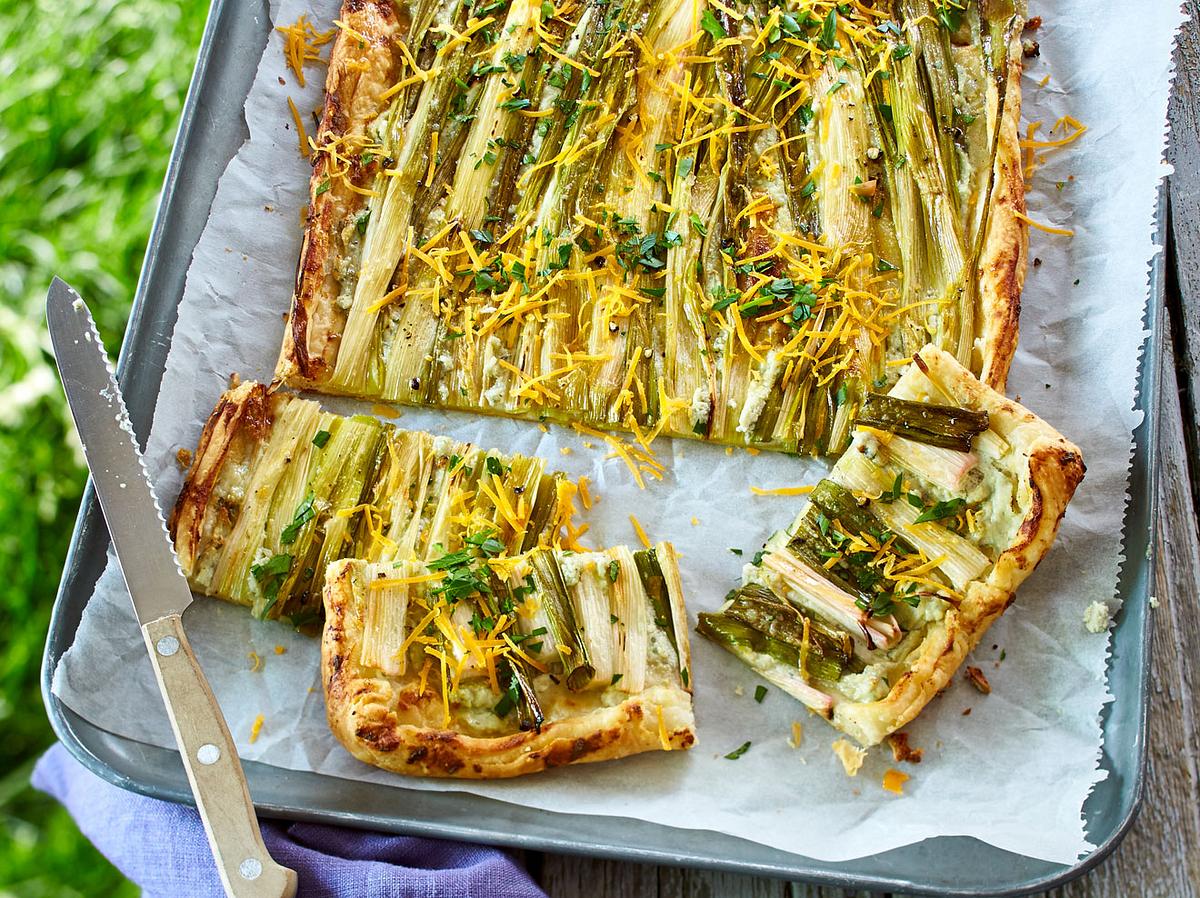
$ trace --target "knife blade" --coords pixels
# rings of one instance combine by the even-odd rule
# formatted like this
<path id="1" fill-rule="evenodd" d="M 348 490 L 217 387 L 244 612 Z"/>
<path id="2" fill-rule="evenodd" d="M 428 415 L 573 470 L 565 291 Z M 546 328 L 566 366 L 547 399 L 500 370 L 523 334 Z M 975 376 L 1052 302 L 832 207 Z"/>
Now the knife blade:
<path id="1" fill-rule="evenodd" d="M 115 376 L 92 316 L 79 294 L 57 277 L 47 293 L 47 319 L 52 347 L 92 479 L 137 616 L 199 811 L 227 894 L 236 898 L 292 898 L 297 887 L 295 872 L 274 862 L 265 848 L 236 748 L 219 707 L 190 646 L 181 618 L 193 597 L 180 568 Z"/>
<path id="2" fill-rule="evenodd" d="M 77 293 L 62 281 L 55 279 L 49 291 L 47 314 L 53 350 L 86 459 L 139 622 L 144 624 L 170 614 L 182 614 L 192 600 L 192 594 L 179 568 L 160 505 L 152 489 L 115 376 L 89 310 Z"/>

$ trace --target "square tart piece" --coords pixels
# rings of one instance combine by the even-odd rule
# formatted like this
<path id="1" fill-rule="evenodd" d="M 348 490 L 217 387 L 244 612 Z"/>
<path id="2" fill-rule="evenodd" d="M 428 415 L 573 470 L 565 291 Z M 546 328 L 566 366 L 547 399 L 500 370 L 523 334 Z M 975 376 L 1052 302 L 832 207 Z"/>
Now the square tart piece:
<path id="1" fill-rule="evenodd" d="M 648 751 L 689 749 L 695 741 L 687 625 L 675 550 L 668 542 L 637 553 L 623 547 L 578 553 L 544 547 L 516 557 L 488 556 L 491 547 L 449 554 L 432 562 L 376 563 L 347 559 L 331 564 L 326 573 L 322 673 L 328 719 L 333 733 L 351 754 L 369 764 L 403 774 L 474 779 L 508 778 L 569 764 L 608 760 Z"/>
<path id="2" fill-rule="evenodd" d="M 285 619 L 300 627 L 320 623 L 323 574 L 328 563 L 348 556 L 373 561 L 431 558 L 470 535 L 484 533 L 513 555 L 547 543 L 569 523 L 576 487 L 539 459 L 492 451 L 422 432 L 402 430 L 368 415 L 340 416 L 323 410 L 318 403 L 247 381 L 224 393 L 207 421 L 171 517 L 170 528 L 181 567 L 195 591 L 251 607 L 260 618 Z"/>
<path id="3" fill-rule="evenodd" d="M 814 491 L 791 526 L 774 534 L 717 613 L 700 614 L 699 630 L 863 745 L 875 745 L 913 719 L 948 682 L 994 620 L 1012 603 L 1015 591 L 1049 550 L 1068 504 L 1085 471 L 1080 450 L 1033 413 L 981 383 L 947 353 L 929 345 L 919 352 L 888 395 L 869 395 L 858 415 L 852 444 Z"/>

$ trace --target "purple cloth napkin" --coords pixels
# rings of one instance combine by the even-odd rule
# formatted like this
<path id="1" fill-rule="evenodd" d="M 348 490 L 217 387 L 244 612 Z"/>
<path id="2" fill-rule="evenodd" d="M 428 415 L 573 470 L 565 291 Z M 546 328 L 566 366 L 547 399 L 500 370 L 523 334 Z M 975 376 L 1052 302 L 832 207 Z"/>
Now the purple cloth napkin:
<path id="1" fill-rule="evenodd" d="M 299 873 L 299 898 L 546 898 L 545 894 L 505 851 L 484 846 L 368 832 L 323 825 L 262 821 L 263 838 L 273 858 Z M 68 809 L 84 834 L 131 880 L 142 888 L 144 898 L 220 898 L 224 895 L 198 814 L 193 808 L 138 795 L 115 787 L 88 771 L 59 744 L 52 747 L 37 763 L 32 779 L 35 787 L 53 796 Z"/>

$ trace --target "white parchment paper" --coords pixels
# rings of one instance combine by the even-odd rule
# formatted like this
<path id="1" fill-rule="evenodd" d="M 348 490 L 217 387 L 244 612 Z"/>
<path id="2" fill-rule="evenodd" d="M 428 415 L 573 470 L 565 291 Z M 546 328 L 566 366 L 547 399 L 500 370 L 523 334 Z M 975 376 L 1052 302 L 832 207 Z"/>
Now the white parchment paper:
<path id="1" fill-rule="evenodd" d="M 1090 127 L 1072 148 L 1050 154 L 1034 176 L 1030 215 L 1076 231 L 1073 240 L 1034 232 L 1018 349 L 1009 390 L 1083 448 L 1088 470 L 1051 553 L 973 657 L 994 687 L 986 698 L 959 679 L 907 729 L 924 756 L 900 798 L 881 790 L 881 775 L 893 762 L 886 748 L 875 750 L 856 779 L 848 780 L 829 748 L 838 734 L 775 688 L 756 704 L 754 674 L 700 637 L 692 639 L 699 743 L 692 751 L 563 769 L 510 782 L 462 783 L 401 778 L 358 763 L 327 732 L 319 683 L 317 642 L 213 600 L 200 598 L 187 614 L 186 626 L 245 759 L 416 789 L 460 790 L 550 810 L 639 818 L 676 827 L 718 831 L 822 860 L 844 860 L 943 835 L 968 835 L 1021 854 L 1066 864 L 1088 850 L 1080 806 L 1104 773 L 1098 768 L 1108 637 L 1084 631 L 1082 613 L 1092 600 L 1114 602 L 1132 431 L 1141 418 L 1132 408 L 1153 244 L 1156 189 L 1161 176 L 1172 40 L 1183 19 L 1176 0 L 1140 3 L 1135 16 L 1121 0 L 1034 0 L 1032 13 L 1042 15 L 1041 57 L 1028 63 L 1024 86 L 1025 118 L 1050 124 L 1069 113 Z M 299 248 L 308 174 L 285 103 L 290 95 L 304 114 L 320 105 L 322 73 L 313 69 L 305 91 L 284 70 L 281 35 L 272 31 L 245 108 L 250 137 L 225 172 L 192 262 L 146 453 L 160 495 L 169 505 L 181 485 L 175 450 L 193 446 L 230 373 L 267 381 L 277 355 Z M 590 515 L 592 545 L 636 542 L 627 514 L 635 510 L 651 537 L 672 539 L 680 550 L 690 613 L 715 608 L 743 563 L 730 549 L 752 551 L 795 514 L 799 499 L 752 497 L 747 487 L 810 484 L 827 468 L 824 463 L 664 440 L 657 449 L 668 475 L 641 493 L 620 462 L 561 428 L 545 433 L 527 423 L 406 409 L 397 423 L 545 458 L 573 475 L 590 474 L 602 499 Z M 55 671 L 54 692 L 79 714 L 110 732 L 161 746 L 174 745 L 119 571 L 111 558 L 82 619 L 75 642 Z M 271 0 L 273 22 L 290 22 L 305 11 L 323 28 L 336 16 L 335 0 Z M 793 719 L 805 724 L 802 747 L 788 746 Z M 753 747 L 736 762 L 722 756 L 749 739 Z M 265 718 L 258 740 L 248 739 L 258 714 Z M 260 672 L 251 672 L 250 652 L 266 660 Z"/>

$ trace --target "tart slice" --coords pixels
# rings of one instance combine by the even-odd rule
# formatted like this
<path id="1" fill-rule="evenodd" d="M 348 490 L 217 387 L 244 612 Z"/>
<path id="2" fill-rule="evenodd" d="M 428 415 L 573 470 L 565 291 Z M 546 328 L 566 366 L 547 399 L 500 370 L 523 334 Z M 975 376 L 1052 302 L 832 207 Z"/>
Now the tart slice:
<path id="1" fill-rule="evenodd" d="M 687 626 L 675 551 L 669 543 L 636 553 L 622 547 L 584 554 L 543 547 L 515 557 L 501 556 L 502 547 L 482 544 L 424 562 L 370 562 L 356 559 L 334 562 L 326 572 L 322 672 L 329 723 L 334 734 L 353 755 L 367 763 L 404 774 L 466 778 L 507 778 L 567 764 L 613 759 L 645 751 L 687 749 L 695 742 Z"/>
<path id="2" fill-rule="evenodd" d="M 928 345 L 920 351 L 889 394 L 868 396 L 858 414 L 853 441 L 789 528 L 775 533 L 744 573 L 743 583 L 714 614 L 700 614 L 699 630 L 863 745 L 873 745 L 914 718 L 951 677 L 1052 544 L 1060 520 L 1085 470 L 1080 451 L 1034 414 L 979 382 L 949 354 Z"/>
<path id="3" fill-rule="evenodd" d="M 846 446 L 855 412 L 869 391 L 893 383 L 894 363 L 932 340 L 1002 390 L 1016 341 L 1028 238 L 1019 139 L 1023 0 L 887 0 L 865 3 L 725 4 L 721 0 L 474 4 L 445 0 L 344 0 L 328 68 L 326 103 L 313 146 L 305 235 L 277 376 L 289 386 L 332 394 L 540 420 L 813 454 L 837 454 Z"/>
<path id="4" fill-rule="evenodd" d="M 368 416 L 342 417 L 322 410 L 319 404 L 248 381 L 226 392 L 207 422 L 169 523 L 180 564 L 194 590 L 251 607 L 260 618 L 286 618 L 297 626 L 318 622 L 321 614 L 321 576 L 329 562 L 348 557 L 379 561 L 434 558 L 472 538 L 486 538 L 512 555 L 549 542 L 569 520 L 575 487 L 559 474 L 547 472 L 543 460 L 489 451 L 423 432 L 405 431 Z"/>

